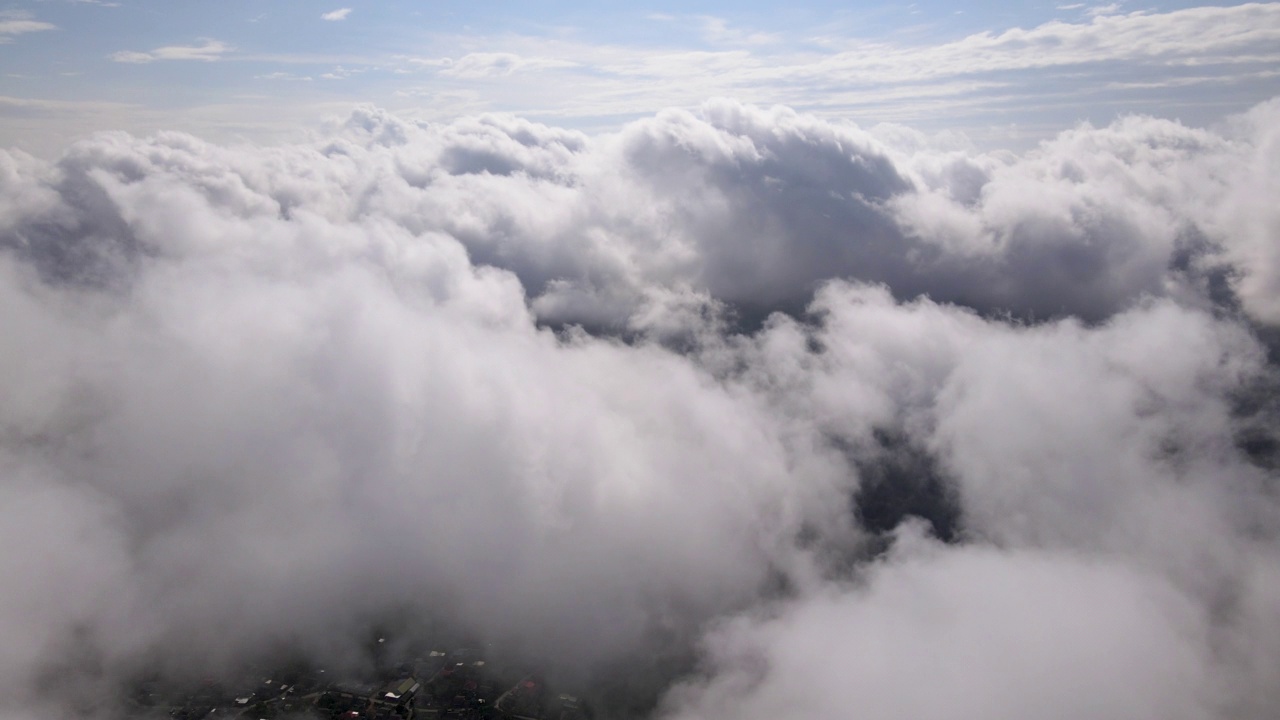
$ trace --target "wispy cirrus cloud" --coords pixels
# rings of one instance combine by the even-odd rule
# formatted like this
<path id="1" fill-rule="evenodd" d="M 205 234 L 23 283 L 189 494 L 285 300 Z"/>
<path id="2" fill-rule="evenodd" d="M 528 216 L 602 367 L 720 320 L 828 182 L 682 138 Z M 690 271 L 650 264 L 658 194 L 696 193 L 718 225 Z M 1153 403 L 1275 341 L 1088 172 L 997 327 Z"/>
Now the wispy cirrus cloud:
<path id="1" fill-rule="evenodd" d="M 83 117 L 90 114 L 124 110 L 136 108 L 136 104 L 96 101 L 68 101 L 22 98 L 0 95 L 0 110 L 10 117 L 23 116 L 44 119 L 60 116 Z"/>
<path id="2" fill-rule="evenodd" d="M 781 34 L 742 29 L 733 24 L 726 18 L 709 15 L 676 15 L 665 13 L 651 13 L 645 16 L 648 21 L 664 23 L 687 23 L 701 28 L 701 36 L 706 42 L 722 45 L 763 45 L 779 43 L 783 39 Z"/>
<path id="3" fill-rule="evenodd" d="M 201 61 L 210 62 L 222 59 L 224 55 L 234 49 L 230 45 L 216 40 L 205 40 L 202 45 L 184 46 L 180 45 L 160 47 L 150 51 L 121 51 L 110 54 L 108 58 L 113 61 L 122 63 L 143 64 L 163 60 Z"/>
<path id="4" fill-rule="evenodd" d="M 991 138 L 1031 137 L 1069 125 L 1086 102 L 1094 120 L 1103 121 L 1120 111 L 1174 113 L 1194 122 L 1209 122 L 1211 114 L 1238 110 L 1276 92 L 1269 74 L 1280 62 L 1280 2 L 1134 12 L 1107 5 L 1107 0 L 1058 0 L 1059 18 L 1019 25 L 967 24 L 969 32 L 878 34 L 855 28 L 783 28 L 758 19 L 690 13 L 650 13 L 637 16 L 671 28 L 657 39 L 604 41 L 586 32 L 497 32 L 478 24 L 457 32 L 436 32 L 412 49 L 348 44 L 346 39 L 323 46 L 282 49 L 220 34 L 221 41 L 183 37 L 183 44 L 155 49 L 135 46 L 110 55 L 115 62 L 148 63 L 163 60 L 220 60 L 254 66 L 239 77 L 245 81 L 282 73 L 335 82 L 362 72 L 363 83 L 321 83 L 345 101 L 381 100 L 411 112 L 408 97 L 439 97 L 466 90 L 478 93 L 466 104 L 470 109 L 525 113 L 544 118 L 582 118 L 592 124 L 635 117 L 665 107 L 695 107 L 708 97 L 726 96 L 761 104 L 784 104 L 810 111 L 864 122 L 939 123 L 945 115 L 982 134 L 992 121 L 1003 126 Z M 313 20 L 376 22 L 378 17 L 349 14 L 364 9 L 320 4 L 310 10 Z M 1184 87 L 1222 82 L 1222 90 L 1192 100 Z M 0 22 L 38 22 L 34 17 L 0 14 Z M 313 97 L 320 104 L 336 99 Z"/>
<path id="5" fill-rule="evenodd" d="M 886 43 L 853 42 L 845 49 L 816 63 L 798 64 L 776 70 L 781 76 L 817 72 L 829 77 L 885 82 L 909 81 L 987 72 L 1035 70 L 1056 67 L 1117 62 L 1162 66 L 1237 62 L 1257 58 L 1280 59 L 1280 2 L 1223 8 L 1203 7 L 1164 13 L 1138 12 L 1116 15 L 1114 5 L 1101 9 L 1086 23 L 1052 21 L 1029 29 L 1015 28 L 999 33 L 981 32 L 950 43 L 921 47 L 904 47 Z"/>
<path id="6" fill-rule="evenodd" d="M 314 80 L 311 76 L 301 75 L 285 72 L 274 72 L 266 74 L 255 75 L 253 79 L 260 80 L 288 81 L 305 82 L 310 82 Z"/>
<path id="7" fill-rule="evenodd" d="M 781 39 L 779 34 L 749 30 L 744 30 L 731 25 L 726 19 L 712 16 L 705 16 L 700 18 L 703 29 L 703 37 L 709 42 L 720 44 L 747 45 L 765 45 L 778 43 Z"/>
<path id="8" fill-rule="evenodd" d="M 432 58 L 413 58 L 408 61 L 414 65 L 426 68 L 440 68 L 438 74 L 449 77 L 460 78 L 479 78 L 508 76 L 518 72 L 570 68 L 579 65 L 576 61 L 553 57 L 524 56 L 509 52 L 476 52 L 464 55 L 456 59 L 448 57 Z"/>
<path id="9" fill-rule="evenodd" d="M 491 108 L 567 117 L 639 114 L 664 106 L 693 106 L 710 96 L 730 96 L 762 103 L 784 103 L 821 112 L 837 112 L 880 121 L 917 122 L 945 108 L 973 116 L 1004 111 L 1013 103 L 1024 113 L 1029 96 L 1050 115 L 1052 106 L 1116 92 L 1115 82 L 1139 87 L 1152 102 L 1189 82 L 1188 75 L 1229 80 L 1240 94 L 1252 94 L 1265 77 L 1258 74 L 1280 59 L 1280 3 L 1252 3 L 1230 7 L 1202 7 L 1166 12 L 1123 12 L 1081 4 L 1061 7 L 1082 12 L 1080 19 L 979 32 L 938 43 L 909 42 L 899 39 L 783 37 L 730 26 L 701 16 L 703 39 L 714 44 L 713 50 L 581 42 L 568 37 L 496 36 L 467 38 L 467 55 L 403 58 L 401 71 L 432 68 L 440 91 L 459 79 L 487 79 L 486 103 Z M 671 23 L 677 16 L 650 13 L 648 20 Z M 573 73 L 572 89 L 564 82 L 565 71 Z"/>
<path id="10" fill-rule="evenodd" d="M 1094 6 L 1089 8 L 1087 12 L 1090 16 L 1094 17 L 1118 14 L 1121 10 L 1121 5 L 1118 3 L 1109 3 L 1107 4 Z"/>
<path id="11" fill-rule="evenodd" d="M 6 17 L 0 14 L 0 44 L 11 43 L 13 37 L 24 34 L 54 30 L 58 27 L 51 23 L 29 19 L 24 17 Z"/>

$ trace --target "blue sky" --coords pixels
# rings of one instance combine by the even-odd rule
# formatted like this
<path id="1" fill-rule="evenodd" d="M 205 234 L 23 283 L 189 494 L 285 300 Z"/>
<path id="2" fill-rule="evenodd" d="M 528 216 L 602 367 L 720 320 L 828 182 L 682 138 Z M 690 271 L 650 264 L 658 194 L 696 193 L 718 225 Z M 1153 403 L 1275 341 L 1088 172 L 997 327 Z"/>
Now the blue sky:
<path id="1" fill-rule="evenodd" d="M 1133 111 L 1205 124 L 1280 93 L 1280 3 L 1203 5 L 1185 1 L 1144 4 L 921 2 L 902 4 L 795 2 L 541 2 L 230 0 L 219 2 L 136 0 L 17 0 L 0 8 L 0 144 L 46 154 L 85 133 L 109 128 L 143 132 L 174 128 L 213 137 L 281 138 L 359 103 L 372 103 L 411 117 L 435 121 L 485 111 L 511 112 L 564 126 L 603 130 L 666 107 L 693 107 L 709 97 L 729 96 L 764 105 L 777 104 L 866 124 L 894 121 L 929 131 L 959 130 L 986 144 L 1024 145 L 1082 120 L 1104 122 Z"/>

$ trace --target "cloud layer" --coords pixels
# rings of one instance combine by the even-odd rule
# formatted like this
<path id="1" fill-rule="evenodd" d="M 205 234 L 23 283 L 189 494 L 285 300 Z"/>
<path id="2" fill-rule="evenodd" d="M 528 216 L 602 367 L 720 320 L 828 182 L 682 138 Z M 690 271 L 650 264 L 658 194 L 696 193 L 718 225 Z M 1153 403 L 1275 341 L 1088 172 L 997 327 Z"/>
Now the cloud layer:
<path id="1" fill-rule="evenodd" d="M 681 39 L 641 46 L 587 43 L 570 34 L 470 37 L 449 43 L 481 56 L 506 55 L 506 66 L 526 70 L 514 81 L 507 73 L 457 75 L 443 70 L 418 80 L 418 91 L 467 90 L 497 107 L 550 118 L 629 118 L 665 107 L 695 107 L 705 98 L 723 94 L 760 103 L 781 103 L 838 117 L 909 122 L 937 129 L 964 127 L 982 133 L 999 124 L 1010 135 L 988 138 L 993 144 L 1017 142 L 1018 128 L 1038 127 L 1030 136 L 1037 139 L 1078 119 L 1081 106 L 1103 118 L 1113 117 L 1113 108 L 1143 108 L 1209 120 L 1274 95 L 1280 3 L 1244 3 L 1233 5 L 1122 12 L 1117 5 L 1059 8 L 1062 16 L 1021 27 L 980 26 L 967 34 L 935 34 L 955 19 L 921 14 L 915 27 L 871 37 L 868 25 L 814 27 L 804 34 L 760 32 L 733 26 L 724 18 L 651 14 L 646 19 Z M 447 57 L 406 58 L 406 67 L 429 71 L 450 61 Z M 1214 86 L 1191 105 L 1186 88 Z"/>
<path id="2" fill-rule="evenodd" d="M 720 100 L 695 113 L 671 110 L 597 137 L 497 115 L 426 126 L 365 107 L 315 141 L 279 147 L 215 146 L 182 134 L 95 136 L 47 163 L 16 152 L 0 155 L 0 532 L 0 572 L 12 581 L 0 601 L 0 703 L 8 715 L 70 712 L 77 693 L 44 694 L 50 676 L 99 689 L 159 661 L 176 672 L 215 673 L 286 646 L 329 660 L 348 656 L 367 625 L 396 612 L 428 613 L 579 673 L 689 647 L 702 660 L 653 710 L 664 717 L 1268 717 L 1280 664 L 1280 559 L 1274 461 L 1275 367 L 1261 338 L 1280 324 L 1275 100 L 1208 131 L 1143 116 L 1067 132 L 1022 156 L 977 153 L 960 139 L 885 126 L 869 129 Z M 920 503 L 923 492 L 956 518 L 946 533 Z"/>

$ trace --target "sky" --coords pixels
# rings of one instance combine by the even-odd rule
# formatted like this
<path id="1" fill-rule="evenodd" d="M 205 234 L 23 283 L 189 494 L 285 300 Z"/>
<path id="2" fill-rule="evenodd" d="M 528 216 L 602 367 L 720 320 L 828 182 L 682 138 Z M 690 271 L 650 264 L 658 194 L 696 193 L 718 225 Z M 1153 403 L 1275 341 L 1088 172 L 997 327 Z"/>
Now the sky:
<path id="1" fill-rule="evenodd" d="M 507 112 L 581 129 L 604 130 L 668 107 L 693 107 L 709 97 L 726 96 L 762 105 L 776 104 L 866 124 L 896 122 L 927 130 L 963 130 L 986 145 L 1022 149 L 1081 120 L 1105 123 L 1124 113 L 1145 113 L 1203 124 L 1272 96 L 1280 85 L 1276 68 L 1280 10 L 1275 3 L 910 3 L 648 3 L 377 2 L 328 5 L 307 0 L 232 0 L 218 4 L 70 0 L 10 0 L 0 12 L 0 143 L 48 154 L 72 138 L 106 128 L 145 132 L 178 128 L 218 139 L 281 139 L 364 102 L 417 118 L 441 121 L 485 111 Z"/>
<path id="2" fill-rule="evenodd" d="M 605 719 L 698 720 L 815 717 L 869 720 L 1270 720 L 1280 705 L 1280 179 L 1279 5 L 964 7 L 662 6 L 257 2 L 157 4 L 49 0 L 6 5 L 0 43 L 0 719 L 125 718 L 139 677 L 193 683 L 298 656 L 352 677 L 372 669 L 364 642 L 375 628 L 434 643 L 442 626 L 581 692 Z"/>

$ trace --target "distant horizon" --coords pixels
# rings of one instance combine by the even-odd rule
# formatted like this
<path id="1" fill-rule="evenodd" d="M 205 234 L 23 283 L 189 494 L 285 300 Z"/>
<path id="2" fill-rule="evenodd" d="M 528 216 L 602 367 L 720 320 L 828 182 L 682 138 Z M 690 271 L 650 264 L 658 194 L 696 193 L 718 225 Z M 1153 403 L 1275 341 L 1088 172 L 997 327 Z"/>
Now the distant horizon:
<path id="1" fill-rule="evenodd" d="M 105 129 L 142 134 L 174 129 L 219 142 L 297 141 L 299 128 L 314 128 L 360 104 L 372 104 L 407 118 L 445 122 L 486 112 L 509 113 L 543 123 L 600 133 L 668 108 L 690 109 L 721 96 L 761 106 L 781 105 L 829 119 L 900 124 L 929 133 L 962 132 L 982 148 L 1022 150 L 1084 121 L 1103 126 L 1126 114 L 1150 115 L 1202 127 L 1279 94 L 1280 3 L 1198 4 L 1183 2 L 995 6 L 922 2 L 906 6 L 791 4 L 783 11 L 765 4 L 701 3 L 679 9 L 558 2 L 520 9 L 495 2 L 422 5 L 406 2 L 322 4 L 304 0 L 281 0 L 267 4 L 243 0 L 177 11 L 153 1 L 17 0 L 0 17 L 0 145 L 50 157 L 74 139 Z"/>

